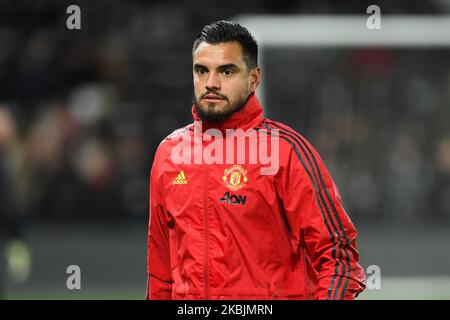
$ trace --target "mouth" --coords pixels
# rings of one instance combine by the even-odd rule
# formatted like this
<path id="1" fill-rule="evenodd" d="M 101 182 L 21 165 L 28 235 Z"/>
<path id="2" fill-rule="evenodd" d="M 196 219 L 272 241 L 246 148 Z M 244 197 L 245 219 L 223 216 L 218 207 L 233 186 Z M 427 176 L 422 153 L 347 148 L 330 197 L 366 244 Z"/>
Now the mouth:
<path id="1" fill-rule="evenodd" d="M 211 94 L 209 94 L 205 95 L 202 99 L 202 100 L 206 100 L 204 101 L 215 103 L 216 103 L 224 100 L 226 100 L 221 97 L 217 95 Z"/>

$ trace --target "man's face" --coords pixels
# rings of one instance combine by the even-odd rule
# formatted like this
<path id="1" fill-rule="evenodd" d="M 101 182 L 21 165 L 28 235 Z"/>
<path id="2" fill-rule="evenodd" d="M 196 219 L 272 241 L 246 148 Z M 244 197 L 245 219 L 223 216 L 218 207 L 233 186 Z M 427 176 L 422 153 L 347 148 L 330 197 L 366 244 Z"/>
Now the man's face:
<path id="1" fill-rule="evenodd" d="M 241 46 L 237 41 L 214 44 L 202 42 L 195 51 L 193 57 L 193 78 L 197 112 L 202 120 L 208 120 L 216 122 L 224 121 L 234 112 L 240 109 L 245 103 L 250 93 L 255 91 L 259 83 L 260 71 L 258 66 L 249 71 L 243 58 L 243 54 Z"/>

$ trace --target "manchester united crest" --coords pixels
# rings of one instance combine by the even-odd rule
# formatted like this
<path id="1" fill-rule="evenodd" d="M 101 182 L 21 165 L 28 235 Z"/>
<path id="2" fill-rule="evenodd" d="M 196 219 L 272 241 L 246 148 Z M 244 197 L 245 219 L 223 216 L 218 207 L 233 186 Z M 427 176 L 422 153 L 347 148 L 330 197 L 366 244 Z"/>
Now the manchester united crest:
<path id="1" fill-rule="evenodd" d="M 223 179 L 225 185 L 228 189 L 232 191 L 236 191 L 244 187 L 248 180 L 247 173 L 247 171 L 243 166 L 239 165 L 233 165 L 233 166 L 224 170 L 224 175 L 222 179 Z"/>

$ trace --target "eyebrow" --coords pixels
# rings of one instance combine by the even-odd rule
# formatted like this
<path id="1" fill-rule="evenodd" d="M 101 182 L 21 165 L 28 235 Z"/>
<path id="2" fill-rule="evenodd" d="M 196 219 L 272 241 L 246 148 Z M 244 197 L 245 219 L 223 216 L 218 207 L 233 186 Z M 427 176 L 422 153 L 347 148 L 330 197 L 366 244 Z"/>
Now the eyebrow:
<path id="1" fill-rule="evenodd" d="M 222 65 L 218 67 L 219 70 L 232 69 L 237 70 L 240 68 L 236 65 L 231 63 L 229 64 Z"/>
<path id="2" fill-rule="evenodd" d="M 194 68 L 197 69 L 209 69 L 205 66 L 200 64 L 194 64 Z"/>
<path id="3" fill-rule="evenodd" d="M 230 69 L 239 70 L 239 67 L 236 65 L 232 63 L 227 64 L 223 65 L 222 65 L 217 68 L 220 70 Z M 208 69 L 205 65 L 199 64 L 195 63 L 197 64 L 194 64 L 194 68 L 197 69 L 204 69 L 208 70 Z"/>

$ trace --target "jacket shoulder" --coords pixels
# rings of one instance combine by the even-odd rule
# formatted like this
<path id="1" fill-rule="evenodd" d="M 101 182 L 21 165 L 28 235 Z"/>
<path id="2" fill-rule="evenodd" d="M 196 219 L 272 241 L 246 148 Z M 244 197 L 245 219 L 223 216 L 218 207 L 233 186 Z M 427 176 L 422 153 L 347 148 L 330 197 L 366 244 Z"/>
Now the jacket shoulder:
<path id="1" fill-rule="evenodd" d="M 300 135 L 300 133 L 291 127 L 279 121 L 271 120 L 273 119 L 264 118 L 263 123 L 266 128 L 274 129 L 275 130 L 276 129 L 284 133 L 289 133 L 297 135 Z"/>
<path id="2" fill-rule="evenodd" d="M 180 128 L 179 128 L 175 130 L 167 136 L 161 141 L 160 146 L 162 146 L 169 143 L 174 141 L 178 142 L 181 137 L 190 135 L 193 132 L 194 124 L 192 123 Z"/>
<path id="3" fill-rule="evenodd" d="M 309 149 L 313 149 L 311 144 L 304 136 L 294 129 L 287 125 L 281 122 L 265 118 L 263 122 L 264 123 L 264 127 L 268 129 L 273 130 L 279 135 L 281 141 L 280 142 L 285 148 L 290 149 L 294 148 L 294 146 L 301 147 Z"/>
<path id="4" fill-rule="evenodd" d="M 156 150 L 155 157 L 155 158 L 159 158 L 163 159 L 163 158 L 167 157 L 168 154 L 170 154 L 171 148 L 177 143 L 178 143 L 181 138 L 181 137 L 190 135 L 193 131 L 194 124 L 192 123 L 180 128 L 179 128 L 175 130 L 164 138 L 159 144 Z"/>

